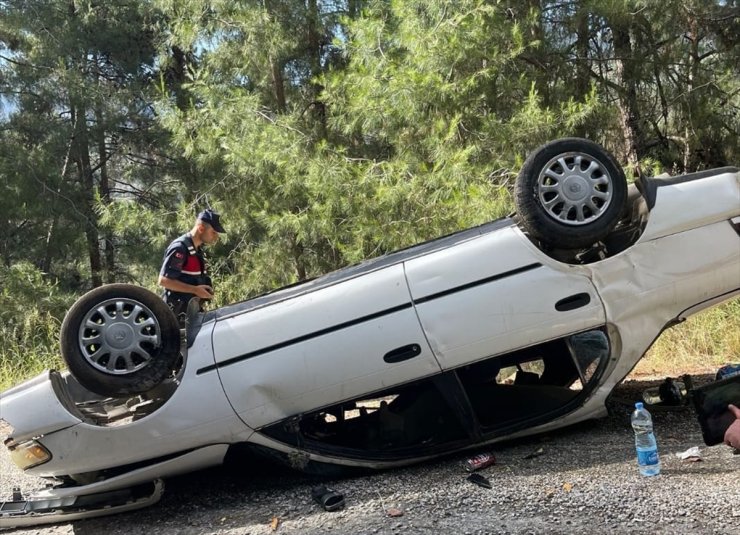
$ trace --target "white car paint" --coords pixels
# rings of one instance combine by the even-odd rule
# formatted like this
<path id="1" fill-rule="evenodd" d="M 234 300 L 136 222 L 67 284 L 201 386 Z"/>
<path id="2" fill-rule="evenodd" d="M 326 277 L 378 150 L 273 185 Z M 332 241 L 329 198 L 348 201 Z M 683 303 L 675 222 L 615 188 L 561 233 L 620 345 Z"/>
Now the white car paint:
<path id="1" fill-rule="evenodd" d="M 740 179 L 737 171 L 728 171 L 696 180 L 672 184 L 658 187 L 655 205 L 651 210 L 647 225 L 638 242 L 644 243 L 669 235 L 723 221 L 727 221 L 737 216 L 740 209 Z M 655 182 L 660 183 L 661 179 L 655 178 Z"/>
<path id="2" fill-rule="evenodd" d="M 212 323 L 204 326 L 189 353 L 189 363 L 179 385 L 166 403 L 152 414 L 138 420 L 121 425 L 102 426 L 83 420 L 81 413 L 72 414 L 58 402 L 54 411 L 47 410 L 47 414 L 67 412 L 67 419 L 56 418 L 61 422 L 59 429 L 42 434 L 37 426 L 37 421 L 44 421 L 47 416 L 36 411 L 37 407 L 28 403 L 29 394 L 46 400 L 55 397 L 53 384 L 46 373 L 29 382 L 35 383 L 30 390 L 19 388 L 9 395 L 3 394 L 0 404 L 3 419 L 11 421 L 16 429 L 32 428 L 42 443 L 53 455 L 52 460 L 28 471 L 43 477 L 49 477 L 92 472 L 110 467 L 112 462 L 119 466 L 133 463 L 146 459 L 154 459 L 175 453 L 217 444 L 227 444 L 246 441 L 253 432 L 236 415 L 227 400 L 216 374 L 197 375 L 197 368 L 214 362 L 211 344 Z M 31 437 L 25 431 L 13 436 L 17 443 Z M 213 459 L 216 465 L 223 459 Z M 39 391 L 43 394 L 32 394 Z"/>
<path id="3" fill-rule="evenodd" d="M 60 403 L 58 392 L 61 388 L 55 388 L 51 376 L 51 372 L 47 370 L 36 377 L 3 393 L 1 400 L 3 409 L 0 413 L 0 418 L 4 414 L 14 414 L 18 431 L 13 433 L 13 437 L 16 442 L 21 442 L 75 425 L 81 422 L 80 418 L 71 413 L 69 409 Z"/>
<path id="4" fill-rule="evenodd" d="M 214 349 L 222 383 L 235 410 L 252 428 L 258 428 L 289 416 L 386 387 L 438 373 L 440 368 L 426 341 L 410 303 L 403 267 L 399 264 L 282 302 L 219 320 L 214 331 Z M 418 344 L 421 352 L 416 358 L 393 364 L 386 363 L 383 358 L 386 353 L 409 344 Z"/>
<path id="5" fill-rule="evenodd" d="M 447 249 L 409 260 L 406 264 L 406 274 L 422 326 L 443 369 L 451 369 L 521 347 L 605 324 L 604 308 L 593 285 L 581 270 L 553 261 L 536 249 L 516 227 L 508 227 Z M 556 312 L 555 303 L 578 294 L 588 294 L 590 302 L 586 305 L 569 311 Z"/>

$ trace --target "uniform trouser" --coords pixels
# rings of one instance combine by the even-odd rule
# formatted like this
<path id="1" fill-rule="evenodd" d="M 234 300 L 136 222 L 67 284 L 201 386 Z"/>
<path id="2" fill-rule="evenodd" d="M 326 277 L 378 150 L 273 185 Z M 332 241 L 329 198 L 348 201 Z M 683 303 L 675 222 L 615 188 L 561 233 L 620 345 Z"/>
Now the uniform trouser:
<path id="1" fill-rule="evenodd" d="M 175 315 L 182 330 L 186 327 L 188 300 L 166 300 L 166 302 L 171 309 Z"/>
<path id="2" fill-rule="evenodd" d="M 187 311 L 189 300 L 170 300 L 164 299 L 175 315 L 177 319 L 180 331 L 180 353 L 183 357 L 186 355 L 187 347 Z"/>

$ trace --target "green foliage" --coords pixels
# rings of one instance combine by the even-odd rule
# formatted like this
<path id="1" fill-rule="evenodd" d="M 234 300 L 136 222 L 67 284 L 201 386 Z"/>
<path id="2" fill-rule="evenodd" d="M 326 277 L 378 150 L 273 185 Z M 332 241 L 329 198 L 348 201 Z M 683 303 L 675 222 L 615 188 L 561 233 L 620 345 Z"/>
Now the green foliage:
<path id="1" fill-rule="evenodd" d="M 43 274 L 27 263 L 20 263 L 0 272 L 0 362 L 0 389 L 7 388 L 20 379 L 38 373 L 46 367 L 62 368 L 62 361 L 57 349 L 58 345 L 60 318 L 69 305 L 72 297 L 61 295 L 55 285 L 47 281 Z"/>
<path id="2" fill-rule="evenodd" d="M 505 84 L 516 70 L 509 65 L 523 47 L 515 29 L 507 28 L 504 14 L 481 1 L 456 4 L 395 2 L 386 9 L 380 4 L 371 4 L 364 17 L 344 21 L 346 31 L 334 40 L 331 51 L 341 50 L 345 60 L 332 63 L 329 51 L 324 69 L 312 78 L 301 76 L 283 78 L 280 92 L 285 96 L 285 107 L 277 105 L 277 81 L 251 75 L 255 62 L 285 64 L 296 61 L 310 63 L 310 52 L 300 60 L 295 57 L 297 33 L 284 25 L 296 18 L 248 6 L 216 5 L 201 32 L 212 44 L 202 55 L 187 87 L 196 104 L 186 111 L 162 106 L 162 118 L 186 156 L 203 170 L 205 176 L 198 188 L 219 199 L 240 237 L 220 267 L 234 266 L 243 273 L 226 276 L 222 293 L 242 296 L 308 277 L 502 215 L 510 208 L 506 183 L 511 179 L 518 154 L 511 150 L 512 141 L 533 137 L 520 126 L 559 121 L 557 114 L 541 108 L 527 81 L 518 82 L 530 105 L 520 113 L 512 114 L 514 93 L 507 102 L 485 95 L 493 84 Z M 293 44 L 255 48 L 253 24 L 264 18 L 279 26 L 271 35 L 293 39 Z M 313 30 L 326 35 L 330 17 L 326 14 Z M 322 108 L 319 118 L 306 112 L 311 108 Z M 213 29 L 214 20 L 221 23 L 221 34 Z M 321 86 L 320 100 L 313 100 L 316 88 Z M 181 40 L 193 39 L 186 31 Z"/>
<path id="3" fill-rule="evenodd" d="M 727 3 L 670 0 L 669 6 L 643 1 L 511 2 L 423 0 L 251 1 L 159 0 L 155 2 L 2 2 L 0 88 L 15 105 L 0 133 L 0 167 L 3 213 L 12 213 L 11 231 L 0 240 L 0 252 L 6 264 L 27 260 L 60 277 L 65 288 L 82 290 L 95 278 L 94 250 L 113 254 L 107 279 L 151 284 L 164 244 L 189 227 L 194 214 L 207 205 L 223 210 L 234 231 L 214 251 L 227 295 L 248 295 L 495 217 L 510 210 L 508 189 L 527 152 L 540 143 L 568 134 L 595 138 L 627 163 L 626 135 L 634 135 L 642 170 L 675 172 L 735 162 L 738 154 L 737 55 Z M 87 147 L 74 146 L 74 109 L 84 109 Z M 617 58 L 613 36 L 624 29 L 633 58 Z M 90 156 L 91 178 L 84 173 L 84 154 Z M 624 123 L 624 113 L 634 113 L 631 132 Z"/>
<path id="4" fill-rule="evenodd" d="M 26 262 L 15 264 L 4 270 L 0 271 L 0 324 L 12 327 L 24 323 L 23 317 L 25 312 L 31 304 L 47 312 L 58 315 L 66 309 L 66 302 L 65 297 L 61 295 L 56 285 L 48 280 L 38 269 Z"/>
<path id="5" fill-rule="evenodd" d="M 60 278 L 63 286 L 78 291 L 104 282 L 134 277 L 126 269 L 138 245 L 125 242 L 98 218 L 112 201 L 135 199 L 151 208 L 170 199 L 154 195 L 166 188 L 157 188 L 158 174 L 179 168 L 181 162 L 162 153 L 167 136 L 155 122 L 150 103 L 155 90 L 151 81 L 156 71 L 162 18 L 149 2 L 31 1 L 6 1 L 0 4 L 0 91 L 11 106 L 0 133 L 0 173 L 10 186 L 0 205 L 8 215 L 10 233 L 0 243 L 5 264 L 27 260 Z M 77 266 L 77 259 L 87 259 Z"/>
<path id="6" fill-rule="evenodd" d="M 595 139 L 616 154 L 632 173 L 681 172 L 737 163 L 740 157 L 738 21 L 735 2 L 687 0 L 578 0 L 571 2 L 489 0 L 247 0 L 171 0 L 106 2 L 51 0 L 0 1 L 0 102 L 8 105 L 0 120 L 0 220 L 7 226 L 0 239 L 0 259 L 11 277 L 3 288 L 11 344 L 2 355 L 21 355 L 22 344 L 30 344 L 38 355 L 57 355 L 53 332 L 62 315 L 56 304 L 104 281 L 133 282 L 153 289 L 165 244 L 191 227 L 196 212 L 209 205 L 223 212 L 228 234 L 208 252 L 217 288 L 215 305 L 221 305 L 510 213 L 510 187 L 527 153 L 549 139 L 575 135 Z"/>

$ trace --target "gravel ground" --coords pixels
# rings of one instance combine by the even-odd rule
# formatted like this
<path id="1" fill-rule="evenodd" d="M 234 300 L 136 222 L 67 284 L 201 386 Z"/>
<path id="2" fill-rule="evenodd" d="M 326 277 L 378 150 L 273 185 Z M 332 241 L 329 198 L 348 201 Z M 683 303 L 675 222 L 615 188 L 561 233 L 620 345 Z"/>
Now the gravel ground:
<path id="1" fill-rule="evenodd" d="M 346 495 L 346 508 L 335 513 L 325 512 L 310 500 L 310 489 L 318 481 L 296 473 L 254 462 L 204 471 L 167 481 L 164 496 L 158 504 L 136 512 L 66 524 L 9 531 L 14 534 L 111 534 L 253 535 L 266 534 L 363 534 L 596 533 L 740 533 L 740 457 L 726 446 L 704 447 L 692 408 L 652 412 L 662 461 L 662 475 L 652 478 L 640 477 L 636 465 L 627 403 L 614 402 L 609 417 L 550 434 L 495 447 L 496 464 L 479 471 L 492 482 L 493 489 L 485 489 L 468 482 L 461 464 L 468 455 L 456 455 L 437 462 L 365 476 L 322 482 Z M 40 481 L 17 473 L 4 450 L 0 458 L 0 496 L 8 496 L 13 486 L 38 487 Z M 628 382 L 617 388 L 616 397 L 627 402 L 635 400 L 643 389 L 656 383 Z M 675 454 L 700 445 L 702 462 L 681 461 Z M 524 457 L 542 447 L 543 453 L 533 459 Z M 403 516 L 390 517 L 388 510 L 399 509 Z"/>

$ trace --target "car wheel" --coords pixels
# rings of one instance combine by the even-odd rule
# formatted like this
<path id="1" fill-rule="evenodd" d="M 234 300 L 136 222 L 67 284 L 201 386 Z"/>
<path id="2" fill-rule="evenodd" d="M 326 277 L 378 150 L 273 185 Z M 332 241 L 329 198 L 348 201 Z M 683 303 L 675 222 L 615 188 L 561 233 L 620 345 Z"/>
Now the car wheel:
<path id="1" fill-rule="evenodd" d="M 599 145 L 588 140 L 576 138 L 565 138 L 545 144 L 531 154 L 525 162 L 517 179 L 515 190 L 515 201 L 519 219 L 530 236 L 552 247 L 575 249 L 589 246 L 603 239 L 619 220 L 627 199 L 627 185 L 624 173 L 613 157 Z"/>
<path id="2" fill-rule="evenodd" d="M 70 371 L 80 384 L 91 391 L 105 396 L 118 397 L 146 392 L 164 380 L 171 373 L 179 356 L 180 346 L 179 325 L 173 313 L 163 300 L 153 293 L 143 288 L 127 284 L 111 284 L 94 289 L 77 300 L 67 313 L 61 327 L 61 351 Z"/>

